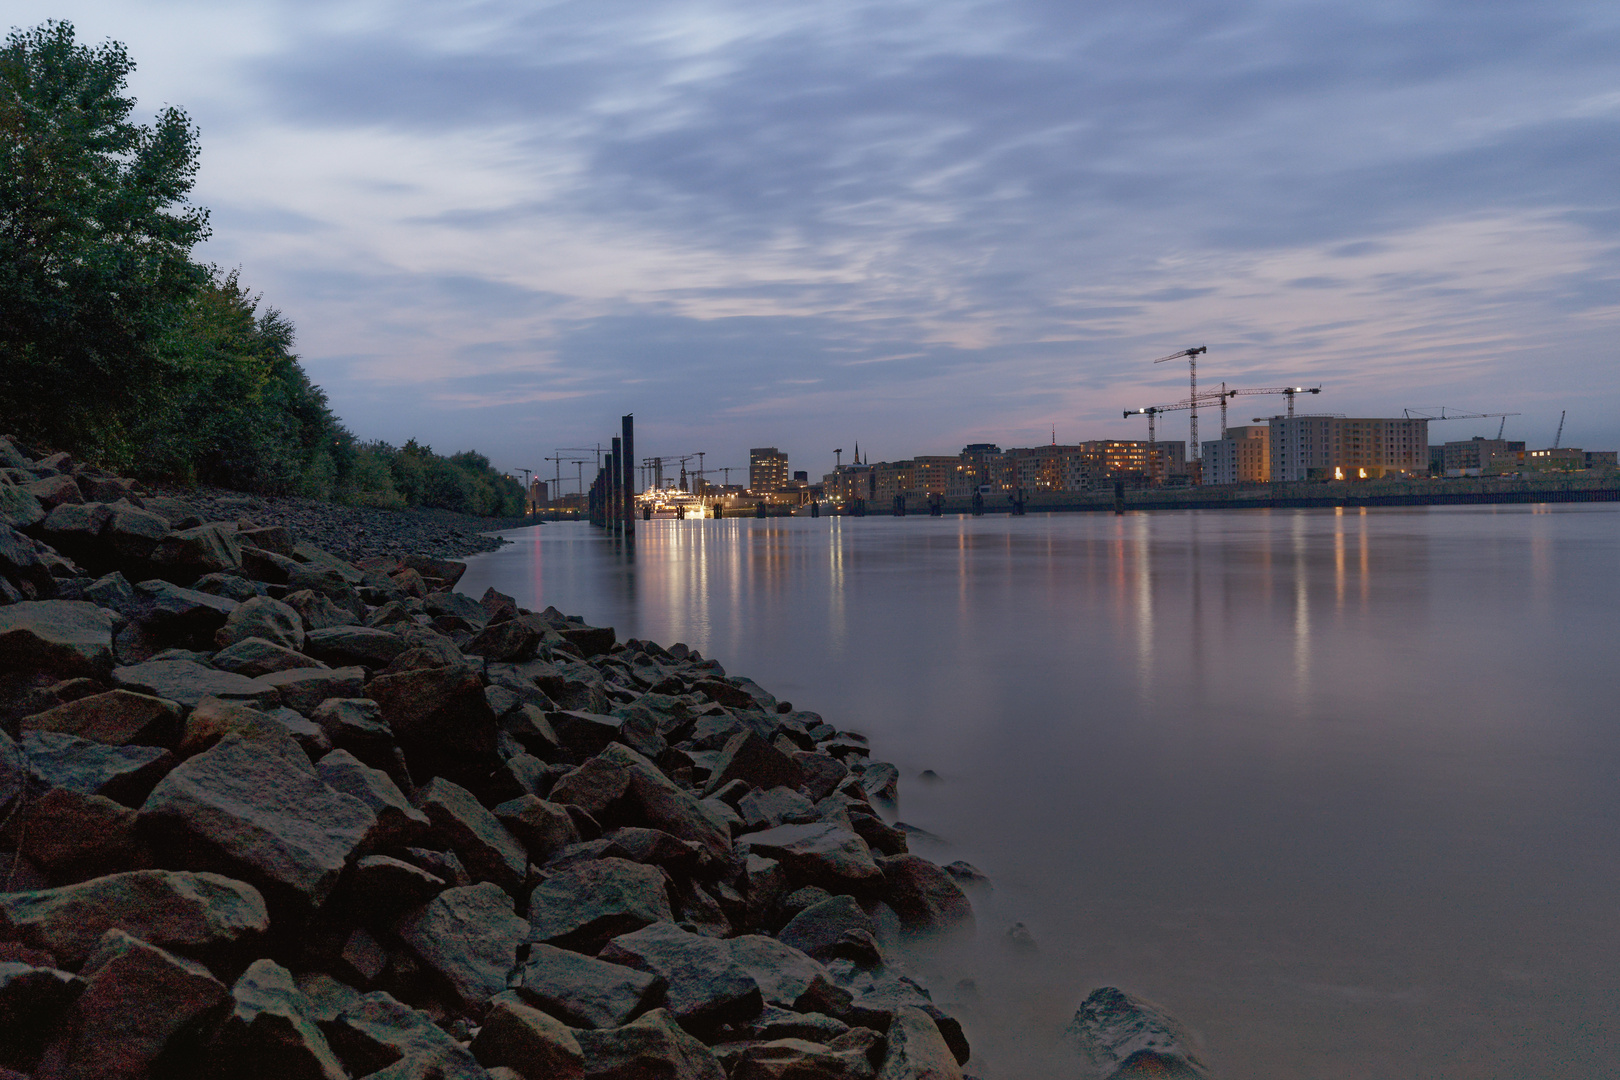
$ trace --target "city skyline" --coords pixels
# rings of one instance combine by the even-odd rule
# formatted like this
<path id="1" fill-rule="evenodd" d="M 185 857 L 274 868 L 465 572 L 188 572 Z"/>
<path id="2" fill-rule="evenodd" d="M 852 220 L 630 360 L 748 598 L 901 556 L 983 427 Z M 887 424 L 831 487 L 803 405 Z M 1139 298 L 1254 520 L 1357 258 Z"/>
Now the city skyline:
<path id="1" fill-rule="evenodd" d="M 280 1 L 237 12 L 191 3 L 49 5 L 27 0 L 10 8 L 10 26 L 69 16 L 83 41 L 123 40 L 139 65 L 130 83 L 142 115 L 177 104 L 198 122 L 203 150 L 195 201 L 211 210 L 215 236 L 203 249 L 296 323 L 303 364 L 358 436 L 486 452 L 501 468 L 533 468 L 552 446 L 585 445 L 627 411 L 641 416 L 641 445 L 745 467 L 748 447 L 774 443 L 814 473 L 857 436 L 874 461 L 996 441 L 1004 446 L 1145 435 L 1119 411 L 1183 398 L 1186 369 L 1150 360 L 1197 343 L 1202 383 L 1325 385 L 1312 410 L 1385 417 L 1425 404 L 1516 414 L 1507 435 L 1547 447 L 1564 409 L 1566 445 L 1620 444 L 1620 367 L 1608 359 L 1620 301 L 1620 201 L 1611 176 L 1620 112 L 1612 65 L 1620 19 L 1600 5 L 1371 9 L 1159 2 L 1119 12 L 1054 4 L 832 4 L 788 12 L 728 4 L 322 5 Z M 1456 422 L 1434 438 L 1496 433 Z M 1180 416 L 1161 435 L 1186 438 Z"/>

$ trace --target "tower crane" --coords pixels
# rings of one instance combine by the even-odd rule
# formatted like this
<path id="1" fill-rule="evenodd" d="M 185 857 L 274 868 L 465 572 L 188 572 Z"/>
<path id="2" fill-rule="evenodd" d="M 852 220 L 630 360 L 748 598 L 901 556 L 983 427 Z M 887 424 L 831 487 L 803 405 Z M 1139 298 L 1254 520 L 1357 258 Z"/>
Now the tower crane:
<path id="1" fill-rule="evenodd" d="M 1497 438 L 1501 439 L 1505 431 L 1505 422 L 1508 417 L 1522 415 L 1518 413 L 1485 413 L 1449 411 L 1446 406 L 1437 407 L 1417 407 L 1404 410 L 1404 414 L 1407 419 L 1423 419 L 1432 421 L 1462 419 L 1501 418 Z M 1560 420 L 1560 432 L 1562 425 L 1562 418 Z"/>
<path id="2" fill-rule="evenodd" d="M 584 491 L 583 476 L 583 464 L 595 461 L 599 470 L 601 449 L 599 443 L 596 447 L 556 448 L 553 456 L 545 456 L 543 460 L 555 462 L 555 492 L 560 496 L 561 476 L 561 468 L 563 464 L 573 464 L 577 465 L 579 491 L 582 495 Z M 567 456 L 567 455 L 591 454 L 595 457 Z"/>
<path id="3" fill-rule="evenodd" d="M 1560 444 L 1562 431 L 1567 411 L 1562 409 L 1559 424 L 1553 445 L 1553 449 L 1557 449 Z"/>
<path id="4" fill-rule="evenodd" d="M 1197 409 L 1199 401 L 1196 376 L 1197 355 L 1207 353 L 1207 346 L 1190 347 L 1153 361 L 1154 365 L 1186 357 L 1189 361 L 1190 381 L 1190 392 L 1184 407 L 1189 408 L 1190 439 L 1192 446 L 1192 457 L 1197 458 L 1198 449 Z"/>

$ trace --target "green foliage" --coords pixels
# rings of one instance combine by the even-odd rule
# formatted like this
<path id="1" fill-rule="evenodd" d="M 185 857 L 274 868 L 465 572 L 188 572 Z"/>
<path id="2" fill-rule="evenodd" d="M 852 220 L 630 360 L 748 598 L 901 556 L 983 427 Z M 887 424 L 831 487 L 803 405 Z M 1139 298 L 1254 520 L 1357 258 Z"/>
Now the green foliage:
<path id="1" fill-rule="evenodd" d="M 183 111 L 166 107 L 151 126 L 132 123 L 126 79 L 135 64 L 116 42 L 90 48 L 76 44 L 72 24 L 53 20 L 33 29 L 13 31 L 0 51 L 0 370 L 0 417 L 25 437 L 57 445 L 101 445 L 112 459 L 130 457 L 126 423 L 152 401 L 165 376 L 155 345 L 171 333 L 189 299 L 207 279 L 207 271 L 190 260 L 191 249 L 208 235 L 207 211 L 186 205 L 197 167 L 197 132 Z"/>
<path id="2" fill-rule="evenodd" d="M 137 476 L 394 508 L 431 506 L 485 516 L 522 513 L 522 488 L 472 451 L 445 458 L 413 440 L 398 450 L 384 443 L 357 444 L 297 362 L 292 322 L 243 288 L 236 275 L 193 262 L 191 250 L 208 235 L 208 211 L 187 204 L 197 167 L 198 135 L 184 112 L 170 106 L 149 125 L 134 124 L 126 83 L 134 65 L 121 44 L 79 45 L 71 22 L 53 21 L 8 35 L 0 59 L 0 429 Z"/>

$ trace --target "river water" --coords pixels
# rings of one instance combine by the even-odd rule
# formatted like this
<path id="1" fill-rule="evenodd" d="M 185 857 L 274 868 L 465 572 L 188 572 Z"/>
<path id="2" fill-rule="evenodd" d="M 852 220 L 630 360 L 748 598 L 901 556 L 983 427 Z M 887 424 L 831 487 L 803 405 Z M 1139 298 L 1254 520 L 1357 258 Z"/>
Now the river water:
<path id="1" fill-rule="evenodd" d="M 639 522 L 634 555 L 586 524 L 554 523 L 508 534 L 515 544 L 473 560 L 461 587 L 477 596 L 487 586 L 667 645 L 682 640 L 778 695 L 870 737 L 876 756 L 901 767 L 900 818 L 942 838 L 912 848 L 940 862 L 964 858 L 992 877 L 993 891 L 976 890 L 977 936 L 916 958 L 938 1000 L 963 1015 L 976 1049 L 970 1069 L 989 1080 L 1077 1076 L 1058 1033 L 1091 988 L 1115 984 L 1166 1005 L 1205 1041 L 1208 1059 L 1229 1079 L 1588 1078 L 1620 1071 L 1620 507 L 1560 505 L 1053 515 L 1018 518 L 847 518 Z M 1036 950 L 1009 948 L 1004 933 L 1014 921 L 1026 925 Z"/>

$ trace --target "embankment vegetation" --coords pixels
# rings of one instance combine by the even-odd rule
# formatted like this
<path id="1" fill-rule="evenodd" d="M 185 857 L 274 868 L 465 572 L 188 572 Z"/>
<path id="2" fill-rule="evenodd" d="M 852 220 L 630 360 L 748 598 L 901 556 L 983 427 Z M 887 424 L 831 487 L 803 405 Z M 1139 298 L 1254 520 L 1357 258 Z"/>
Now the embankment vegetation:
<path id="1" fill-rule="evenodd" d="M 121 44 L 81 45 L 68 21 L 10 32 L 0 58 L 0 431 L 153 482 L 214 485 L 272 495 L 295 495 L 388 508 L 435 507 L 488 516 L 522 513 L 522 488 L 475 451 L 443 456 L 412 440 L 401 447 L 358 440 L 330 410 L 325 392 L 309 380 L 294 352 L 294 325 L 230 272 L 194 259 L 194 249 L 209 236 L 209 212 L 189 203 L 200 151 L 198 130 L 182 110 L 167 106 L 148 124 L 136 123 L 126 81 L 135 64 Z"/>

